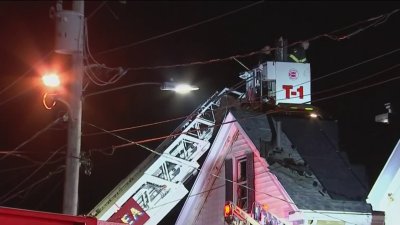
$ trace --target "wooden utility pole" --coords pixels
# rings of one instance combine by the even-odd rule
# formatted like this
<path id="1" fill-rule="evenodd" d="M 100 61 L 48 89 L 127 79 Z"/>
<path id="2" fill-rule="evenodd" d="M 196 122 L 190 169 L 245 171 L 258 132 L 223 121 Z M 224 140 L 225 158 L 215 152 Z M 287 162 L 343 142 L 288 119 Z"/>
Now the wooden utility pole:
<path id="1" fill-rule="evenodd" d="M 66 163 L 66 168 L 63 201 L 63 214 L 77 215 L 78 209 L 79 172 L 80 164 L 81 133 L 82 109 L 82 94 L 83 62 L 83 52 L 84 40 L 83 36 L 84 26 L 84 0 L 74 0 L 73 3 L 72 10 L 80 14 L 80 19 L 77 25 L 79 30 L 81 31 L 78 36 L 78 50 L 72 53 L 72 78 L 73 82 L 71 84 L 69 104 L 71 109 L 71 115 L 69 116 L 68 139 Z"/>
<path id="2" fill-rule="evenodd" d="M 62 5 L 62 1 L 58 0 L 56 7 L 55 18 L 56 23 L 55 52 L 62 54 L 66 54 L 71 56 L 72 68 L 69 81 L 71 81 L 68 89 L 68 93 L 65 97 L 65 101 L 68 108 L 68 138 L 66 160 L 66 165 L 63 200 L 63 214 L 77 215 L 78 211 L 78 195 L 79 179 L 80 159 L 81 137 L 82 107 L 82 82 L 84 65 L 83 62 L 84 35 L 84 0 L 74 0 L 72 3 L 72 10 L 63 10 Z"/>

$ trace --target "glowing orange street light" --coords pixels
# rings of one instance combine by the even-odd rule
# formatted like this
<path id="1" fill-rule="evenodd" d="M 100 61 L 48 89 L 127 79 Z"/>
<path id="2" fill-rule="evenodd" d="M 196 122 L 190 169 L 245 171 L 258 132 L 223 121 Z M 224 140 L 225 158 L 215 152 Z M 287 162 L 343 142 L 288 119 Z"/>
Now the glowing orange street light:
<path id="1" fill-rule="evenodd" d="M 44 105 L 46 109 L 52 109 L 56 104 L 56 102 L 61 102 L 65 104 L 67 106 L 69 115 L 71 115 L 71 109 L 69 103 L 62 98 L 63 89 L 62 91 L 61 89 L 61 82 L 60 77 L 58 74 L 54 73 L 46 73 L 41 78 L 44 85 L 50 89 L 45 90 L 45 92 L 43 96 L 43 105 Z M 52 100 L 51 104 L 47 104 L 48 100 Z"/>
<path id="2" fill-rule="evenodd" d="M 48 73 L 42 76 L 42 82 L 43 82 L 45 86 L 53 88 L 59 87 L 61 83 L 60 79 L 58 75 L 54 73 Z"/>

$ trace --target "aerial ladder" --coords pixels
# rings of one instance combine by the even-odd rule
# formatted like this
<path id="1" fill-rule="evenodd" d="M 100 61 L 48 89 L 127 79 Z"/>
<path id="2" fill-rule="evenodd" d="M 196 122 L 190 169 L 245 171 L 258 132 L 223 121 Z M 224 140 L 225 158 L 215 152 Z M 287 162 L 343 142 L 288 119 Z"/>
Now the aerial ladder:
<path id="1" fill-rule="evenodd" d="M 228 94 L 239 98 L 244 94 L 226 88 L 219 93 L 217 92 L 191 114 L 187 118 L 170 136 L 155 151 L 159 154 L 152 154 L 143 162 L 126 178 L 117 185 L 89 214 L 96 217 L 100 220 L 114 222 L 122 222 L 132 224 L 145 224 L 147 225 L 158 224 L 166 215 L 188 192 L 184 184 L 190 177 L 197 174 L 199 166 L 197 160 L 207 151 L 210 146 L 210 141 L 217 126 L 217 120 L 215 110 L 220 106 L 222 97 Z M 126 212 L 118 212 L 124 209 Z"/>
<path id="2" fill-rule="evenodd" d="M 187 180 L 197 174 L 200 166 L 197 161 L 209 149 L 213 137 L 218 129 L 224 115 L 216 116 L 216 109 L 221 107 L 221 101 L 225 95 L 229 95 L 236 99 L 246 98 L 246 101 L 256 103 L 267 103 L 274 106 L 279 106 L 284 112 L 298 110 L 308 113 L 314 110 L 309 104 L 311 100 L 310 89 L 310 66 L 306 63 L 274 62 L 265 63 L 256 68 L 242 73 L 239 77 L 243 79 L 246 85 L 246 93 L 242 93 L 226 88 L 210 97 L 205 103 L 201 105 L 164 141 L 155 150 L 156 154 L 152 154 L 145 160 L 110 192 L 89 214 L 103 221 L 127 223 L 131 225 L 149 225 L 158 224 L 189 192 L 184 185 Z"/>

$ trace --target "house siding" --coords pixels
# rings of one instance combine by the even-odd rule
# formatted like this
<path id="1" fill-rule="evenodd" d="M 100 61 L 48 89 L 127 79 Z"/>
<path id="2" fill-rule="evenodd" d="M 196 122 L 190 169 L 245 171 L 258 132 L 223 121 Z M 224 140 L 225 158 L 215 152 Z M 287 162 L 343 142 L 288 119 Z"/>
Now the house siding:
<path id="1" fill-rule="evenodd" d="M 196 220 L 195 221 L 194 225 L 224 225 L 223 211 L 223 207 L 225 203 L 225 181 L 222 179 L 216 179 L 214 184 L 211 189 L 201 210 Z M 218 175 L 220 177 L 225 177 L 225 171 L 223 168 Z"/>

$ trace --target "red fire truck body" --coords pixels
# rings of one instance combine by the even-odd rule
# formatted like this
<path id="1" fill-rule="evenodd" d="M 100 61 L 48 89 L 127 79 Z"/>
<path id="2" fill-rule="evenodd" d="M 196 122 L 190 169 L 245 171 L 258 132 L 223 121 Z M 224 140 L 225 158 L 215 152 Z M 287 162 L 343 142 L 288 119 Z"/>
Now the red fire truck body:
<path id="1" fill-rule="evenodd" d="M 3 225 L 122 225 L 122 223 L 117 223 L 100 221 L 93 217 L 77 216 L 73 216 L 61 214 L 42 212 L 20 209 L 0 207 L 0 224 Z"/>

